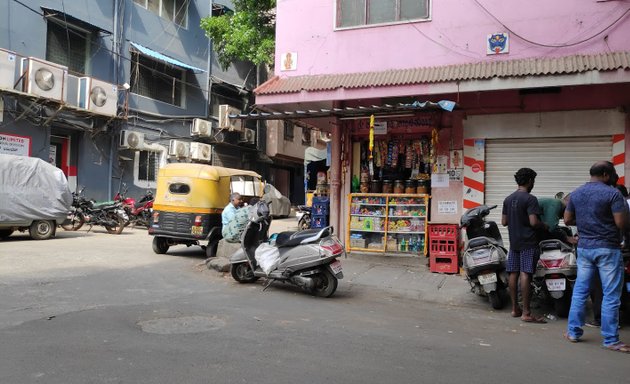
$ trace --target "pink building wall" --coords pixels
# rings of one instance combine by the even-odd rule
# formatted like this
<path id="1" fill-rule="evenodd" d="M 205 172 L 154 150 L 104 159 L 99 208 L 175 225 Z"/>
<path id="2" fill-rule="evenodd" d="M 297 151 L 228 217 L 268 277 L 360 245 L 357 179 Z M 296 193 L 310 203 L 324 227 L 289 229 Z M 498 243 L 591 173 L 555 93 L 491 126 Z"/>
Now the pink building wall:
<path id="1" fill-rule="evenodd" d="M 564 56 L 579 53 L 592 53 L 630 49 L 630 15 L 627 14 L 612 27 L 599 34 L 628 10 L 628 3 L 621 1 L 597 2 L 593 0 L 541 0 L 519 1 L 491 0 L 432 0 L 430 21 L 341 30 L 335 30 L 335 0 L 277 0 L 276 75 L 289 76 L 364 72 L 406 68 L 449 65 L 490 60 L 506 60 L 539 57 Z M 527 42 L 510 32 L 509 54 L 486 56 L 486 38 L 489 33 L 509 32 L 502 24 L 530 41 L 548 45 L 565 45 L 593 37 L 584 43 L 562 48 L 544 47 Z M 280 55 L 287 52 L 298 52 L 297 70 L 280 72 Z M 495 18 L 482 9 L 480 4 L 488 10 Z"/>

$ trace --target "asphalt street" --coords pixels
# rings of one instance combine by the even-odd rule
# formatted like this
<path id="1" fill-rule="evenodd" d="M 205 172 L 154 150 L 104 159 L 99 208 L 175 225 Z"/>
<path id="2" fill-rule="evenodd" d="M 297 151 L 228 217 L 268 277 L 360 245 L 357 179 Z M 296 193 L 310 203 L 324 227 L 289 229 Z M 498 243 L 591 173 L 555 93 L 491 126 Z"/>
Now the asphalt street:
<path id="1" fill-rule="evenodd" d="M 326 299 L 315 298 L 293 288 L 276 283 L 263 292 L 261 283 L 243 285 L 204 267 L 204 255 L 199 247 L 174 246 L 166 255 L 153 254 L 150 236 L 140 229 L 127 229 L 117 237 L 95 227 L 93 231 L 66 232 L 60 229 L 55 240 L 31 241 L 27 235 L 16 234 L 0 244 L 0 383 L 14 384 L 25 383 L 459 383 L 493 383 L 507 381 L 514 383 L 629 383 L 630 356 L 602 350 L 597 329 L 588 329 L 583 343 L 571 344 L 561 338 L 565 322 L 560 320 L 541 325 L 523 323 L 510 317 L 508 311 L 494 311 L 484 302 L 466 299 L 451 304 L 412 298 L 390 290 L 387 285 L 354 284 L 352 279 L 342 280 L 336 296 Z M 349 259 L 344 265 L 347 277 L 364 267 L 365 261 Z M 622 338 L 630 342 L 630 331 L 622 329 Z"/>

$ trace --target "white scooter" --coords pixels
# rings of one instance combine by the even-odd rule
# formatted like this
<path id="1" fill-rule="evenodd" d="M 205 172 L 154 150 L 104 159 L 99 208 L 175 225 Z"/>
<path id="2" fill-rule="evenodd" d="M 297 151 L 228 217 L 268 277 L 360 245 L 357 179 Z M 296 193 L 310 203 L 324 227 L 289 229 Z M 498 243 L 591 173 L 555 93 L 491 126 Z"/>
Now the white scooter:
<path id="1" fill-rule="evenodd" d="M 232 277 L 240 283 L 246 283 L 253 282 L 262 277 L 269 279 L 267 286 L 274 281 L 280 281 L 293 284 L 316 296 L 329 297 L 335 293 L 338 285 L 338 279 L 343 279 L 342 265 L 337 259 L 345 255 L 345 248 L 333 234 L 333 228 L 312 229 L 295 232 L 283 232 L 277 235 L 274 244 L 266 243 L 268 239 L 268 231 L 271 220 L 267 203 L 261 200 L 251 208 L 250 220 L 241 237 L 241 248 L 230 257 Z M 265 272 L 257 260 L 257 248 L 259 253 L 263 247 L 275 254 L 274 265 Z"/>

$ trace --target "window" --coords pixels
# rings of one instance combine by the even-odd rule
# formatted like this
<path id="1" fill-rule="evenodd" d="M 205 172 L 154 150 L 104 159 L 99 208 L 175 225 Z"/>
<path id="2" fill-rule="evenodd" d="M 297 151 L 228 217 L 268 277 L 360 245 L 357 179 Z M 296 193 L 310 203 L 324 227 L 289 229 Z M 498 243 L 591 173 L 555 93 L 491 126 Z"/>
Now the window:
<path id="1" fill-rule="evenodd" d="M 144 96 L 170 104 L 178 106 L 183 106 L 183 98 L 182 91 L 185 78 L 185 72 L 179 68 L 175 68 L 165 63 L 153 60 L 135 52 L 132 52 L 131 74 L 130 79 L 132 93 Z"/>
<path id="2" fill-rule="evenodd" d="M 292 121 L 284 120 L 284 140 L 289 141 L 293 141 L 294 135 L 294 124 Z"/>
<path id="3" fill-rule="evenodd" d="M 139 151 L 138 178 L 139 180 L 146 181 L 156 181 L 157 174 L 159 162 L 159 153 L 150 151 Z"/>
<path id="4" fill-rule="evenodd" d="M 187 29 L 187 12 L 189 0 L 132 0 L 137 4 L 164 18 L 177 24 Z"/>
<path id="5" fill-rule="evenodd" d="M 212 84 L 211 88 L 210 101 L 210 105 L 211 115 L 217 118 L 219 117 L 219 106 L 223 104 L 227 104 L 231 106 L 240 110 L 243 110 L 245 103 L 245 101 L 241 95 L 240 97 L 238 90 L 232 87 L 220 84 Z"/>
<path id="6" fill-rule="evenodd" d="M 86 73 L 86 65 L 88 61 L 89 48 L 92 34 L 73 27 L 67 24 L 61 24 L 53 19 L 48 19 L 47 31 L 46 60 L 65 66 L 71 71 L 80 74 Z"/>
<path id="7" fill-rule="evenodd" d="M 188 184 L 180 183 L 174 183 L 169 185 L 169 191 L 174 194 L 186 194 L 190 193 L 190 187 Z"/>
<path id="8" fill-rule="evenodd" d="M 337 0 L 337 27 L 349 27 L 376 24 L 402 22 L 412 20 L 424 20 L 429 18 L 429 0 Z"/>
<path id="9" fill-rule="evenodd" d="M 305 145 L 310 146 L 311 144 L 311 131 L 310 129 L 306 127 L 302 127 L 302 145 Z"/>

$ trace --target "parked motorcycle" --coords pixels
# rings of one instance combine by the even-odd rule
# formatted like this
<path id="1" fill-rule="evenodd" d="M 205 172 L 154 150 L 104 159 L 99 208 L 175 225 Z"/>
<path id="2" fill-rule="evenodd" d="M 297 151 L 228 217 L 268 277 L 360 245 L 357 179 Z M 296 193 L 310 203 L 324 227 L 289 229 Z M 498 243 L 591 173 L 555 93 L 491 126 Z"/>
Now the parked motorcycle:
<path id="1" fill-rule="evenodd" d="M 461 227 L 466 229 L 467 239 L 463 255 L 463 268 L 471 287 L 471 291 L 481 296 L 487 296 L 494 309 L 501 309 L 504 304 L 503 297 L 508 285 L 508 276 L 506 270 L 507 251 L 503 246 L 502 238 L 496 223 L 492 221 L 486 221 L 486 217 L 495 206 L 480 205 L 467 211 L 460 219 Z"/>
<path id="2" fill-rule="evenodd" d="M 149 189 L 142 198 L 137 202 L 131 197 L 127 197 L 128 190 L 125 184 L 123 184 L 123 191 L 117 193 L 114 197 L 114 201 L 121 201 L 124 209 L 127 214 L 129 219 L 126 225 L 131 224 L 132 228 L 138 225 L 148 227 L 150 218 L 151 218 L 154 197 L 152 192 Z"/>
<path id="3" fill-rule="evenodd" d="M 577 274 L 577 264 L 575 248 L 571 245 L 560 240 L 550 239 L 539 242 L 540 256 L 532 281 L 533 289 L 535 295 L 544 299 L 552 299 L 556 313 L 560 317 L 566 318 L 569 313 L 573 288 Z"/>
<path id="4" fill-rule="evenodd" d="M 85 223 L 91 226 L 98 225 L 104 226 L 108 233 L 115 234 L 120 234 L 124 228 L 125 224 L 129 219 L 122 206 L 122 202 L 107 201 L 98 203 L 93 200 L 86 199 L 83 195 L 85 188 L 83 188 L 77 193 L 73 193 L 72 211 L 68 215 L 67 220 L 61 225 L 65 230 L 74 231 L 79 230 Z"/>
<path id="5" fill-rule="evenodd" d="M 296 217 L 298 221 L 298 230 L 305 230 L 311 228 L 311 217 L 312 211 L 311 213 L 312 208 L 311 206 L 303 205 L 298 205 L 298 212 L 296 213 Z"/>
<path id="6" fill-rule="evenodd" d="M 268 231 L 271 220 L 267 203 L 261 201 L 252 207 L 249 221 L 241 238 L 241 248 L 230 257 L 232 277 L 240 283 L 251 283 L 263 276 L 269 280 L 267 286 L 276 280 L 293 284 L 316 296 L 329 297 L 335 293 L 338 285 L 338 279 L 343 279 L 342 265 L 337 259 L 346 254 L 344 247 L 333 234 L 333 228 L 329 227 L 295 232 L 290 231 L 278 234 L 273 245 L 266 243 L 268 236 Z M 273 266 L 266 273 L 256 260 L 261 247 L 271 250 L 276 256 Z"/>

